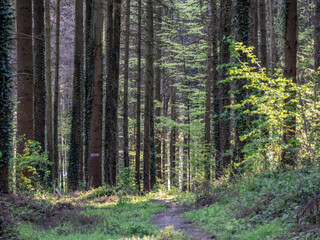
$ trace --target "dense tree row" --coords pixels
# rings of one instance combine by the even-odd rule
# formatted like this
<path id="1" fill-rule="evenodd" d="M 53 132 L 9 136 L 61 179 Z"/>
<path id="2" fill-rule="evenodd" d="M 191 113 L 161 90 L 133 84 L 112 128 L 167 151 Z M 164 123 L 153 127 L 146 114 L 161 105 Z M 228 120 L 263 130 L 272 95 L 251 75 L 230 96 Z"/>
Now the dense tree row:
<path id="1" fill-rule="evenodd" d="M 78 0 L 72 1 L 16 0 L 16 45 L 11 56 L 18 76 L 13 79 L 16 87 L 16 97 L 11 95 L 11 77 L 9 63 L 9 41 L 12 16 L 8 0 L 0 2 L 1 39 L 0 140 L 0 192 L 8 192 L 9 160 L 11 156 L 11 121 L 16 122 L 14 148 L 19 156 L 24 156 L 28 141 L 37 141 L 41 147 L 40 153 L 48 154 L 49 163 L 47 167 L 52 173 L 47 182 L 76 191 L 82 182 L 87 188 L 97 188 L 104 183 L 114 187 L 121 184 L 149 191 L 153 189 L 158 181 L 185 190 L 195 189 L 199 183 L 254 170 L 278 166 L 293 167 L 312 159 L 317 166 L 318 147 L 319 142 L 317 121 L 307 117 L 317 114 L 318 69 L 320 64 L 320 28 L 317 19 L 320 13 L 320 5 L 318 0 L 311 4 L 295 0 L 280 1 L 276 0 L 210 0 L 206 1 L 186 0 L 171 1 L 151 0 L 122 1 L 118 0 Z M 11 99 L 17 103 L 13 119 L 11 112 Z M 33 174 L 24 168 L 23 175 L 28 178 Z M 315 15 L 313 24 L 308 19 L 310 14 Z M 302 27 L 298 34 L 298 26 Z"/>

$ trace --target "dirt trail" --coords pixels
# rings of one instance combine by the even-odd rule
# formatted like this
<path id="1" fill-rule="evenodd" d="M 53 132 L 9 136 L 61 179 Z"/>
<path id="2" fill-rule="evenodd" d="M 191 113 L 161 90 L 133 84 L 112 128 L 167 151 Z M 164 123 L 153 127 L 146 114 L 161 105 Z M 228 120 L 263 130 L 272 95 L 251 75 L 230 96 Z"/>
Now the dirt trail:
<path id="1" fill-rule="evenodd" d="M 183 217 L 183 215 L 185 211 L 183 208 L 166 201 L 167 200 L 156 200 L 155 202 L 162 204 L 168 207 L 167 209 L 154 215 L 154 224 L 158 226 L 162 229 L 164 229 L 169 226 L 173 226 L 175 231 L 179 231 L 184 233 L 185 234 L 190 238 L 188 239 L 203 240 L 215 239 L 205 235 L 204 236 L 205 232 L 204 230 L 199 228 L 194 225 L 189 221 Z"/>

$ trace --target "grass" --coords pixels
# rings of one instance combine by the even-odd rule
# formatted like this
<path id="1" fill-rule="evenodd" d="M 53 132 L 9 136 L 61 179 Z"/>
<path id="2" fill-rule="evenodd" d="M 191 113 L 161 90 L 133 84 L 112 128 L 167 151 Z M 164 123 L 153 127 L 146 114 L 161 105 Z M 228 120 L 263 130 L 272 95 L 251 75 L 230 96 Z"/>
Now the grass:
<path id="1" fill-rule="evenodd" d="M 207 229 L 208 235 L 216 237 L 220 239 L 244 240 L 283 239 L 320 239 L 320 233 L 317 228 L 312 216 L 306 216 L 302 221 L 302 225 L 297 224 L 296 217 L 298 212 L 305 203 L 310 199 L 319 194 L 320 188 L 320 175 L 312 171 L 301 170 L 300 172 L 294 172 L 290 171 L 277 173 L 269 172 L 258 175 L 250 175 L 238 181 L 223 187 L 217 186 L 213 191 L 220 192 L 216 204 L 186 213 L 186 217 L 193 221 L 194 223 Z M 294 230 L 298 228 L 301 230 Z"/>
<path id="2" fill-rule="evenodd" d="M 112 201 L 105 201 L 109 198 L 99 193 L 100 198 L 97 199 L 96 192 L 103 193 L 102 189 L 79 194 L 74 197 L 67 197 L 61 201 L 67 202 L 76 201 L 82 204 L 81 209 L 81 213 L 76 222 L 72 221 L 63 221 L 58 226 L 48 227 L 38 226 L 35 224 L 21 222 L 15 226 L 15 230 L 21 239 L 30 240 L 54 240 L 58 239 L 71 240 L 77 239 L 78 240 L 93 239 L 97 240 L 102 239 L 154 239 L 186 239 L 184 235 L 178 232 L 173 231 L 170 227 L 162 231 L 152 223 L 152 215 L 165 209 L 165 206 L 151 201 L 155 198 L 173 197 L 159 192 L 144 196 L 111 196 Z M 79 202 L 80 198 L 83 202 Z"/>

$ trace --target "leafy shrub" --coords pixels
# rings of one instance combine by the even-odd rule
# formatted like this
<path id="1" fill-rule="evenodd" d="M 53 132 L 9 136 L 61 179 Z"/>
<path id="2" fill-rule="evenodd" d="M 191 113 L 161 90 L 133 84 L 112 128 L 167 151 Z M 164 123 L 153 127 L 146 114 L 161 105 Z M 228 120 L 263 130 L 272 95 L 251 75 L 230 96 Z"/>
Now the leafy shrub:
<path id="1" fill-rule="evenodd" d="M 13 172 L 13 165 L 15 168 L 15 175 L 17 183 L 17 189 L 23 191 L 32 191 L 41 189 L 44 187 L 44 183 L 48 182 L 50 174 L 50 170 L 47 169 L 51 164 L 48 159 L 47 153 L 42 151 L 42 149 L 39 142 L 34 141 L 30 141 L 30 140 L 25 143 L 24 154 L 17 154 L 16 158 L 13 158 L 10 165 Z"/>

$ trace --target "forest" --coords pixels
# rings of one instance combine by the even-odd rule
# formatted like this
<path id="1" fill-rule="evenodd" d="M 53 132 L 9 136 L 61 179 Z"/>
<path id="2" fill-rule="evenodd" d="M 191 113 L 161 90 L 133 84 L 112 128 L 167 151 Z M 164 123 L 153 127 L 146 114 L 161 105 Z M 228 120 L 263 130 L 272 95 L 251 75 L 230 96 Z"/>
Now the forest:
<path id="1" fill-rule="evenodd" d="M 55 239 L 77 240 L 132 239 L 181 240 L 185 239 L 246 240 L 288 239 L 305 240 L 320 239 L 320 0 L 0 0 L 0 239 L 50 240 Z"/>

